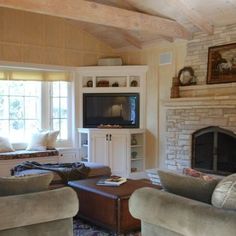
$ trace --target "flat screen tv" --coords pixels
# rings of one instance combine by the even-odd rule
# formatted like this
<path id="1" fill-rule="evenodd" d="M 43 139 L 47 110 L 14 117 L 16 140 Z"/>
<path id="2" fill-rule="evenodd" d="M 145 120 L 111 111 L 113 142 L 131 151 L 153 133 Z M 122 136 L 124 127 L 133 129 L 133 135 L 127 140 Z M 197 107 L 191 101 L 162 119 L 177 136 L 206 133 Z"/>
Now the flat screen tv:
<path id="1" fill-rule="evenodd" d="M 93 128 L 97 127 L 101 125 L 118 125 L 124 128 L 139 128 L 139 94 L 137 93 L 84 93 L 83 96 L 83 128 Z"/>

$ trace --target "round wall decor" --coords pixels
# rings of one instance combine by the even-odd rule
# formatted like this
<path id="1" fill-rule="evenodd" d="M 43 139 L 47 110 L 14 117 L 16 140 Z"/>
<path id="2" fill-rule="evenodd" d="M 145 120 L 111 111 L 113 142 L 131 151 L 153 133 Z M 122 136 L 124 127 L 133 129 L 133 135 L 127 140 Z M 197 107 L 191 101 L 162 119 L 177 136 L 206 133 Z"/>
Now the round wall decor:
<path id="1" fill-rule="evenodd" d="M 183 68 L 179 71 L 178 76 L 179 84 L 183 86 L 191 85 L 195 85 L 196 83 L 196 76 L 194 75 L 194 71 L 192 67 L 185 67 Z"/>

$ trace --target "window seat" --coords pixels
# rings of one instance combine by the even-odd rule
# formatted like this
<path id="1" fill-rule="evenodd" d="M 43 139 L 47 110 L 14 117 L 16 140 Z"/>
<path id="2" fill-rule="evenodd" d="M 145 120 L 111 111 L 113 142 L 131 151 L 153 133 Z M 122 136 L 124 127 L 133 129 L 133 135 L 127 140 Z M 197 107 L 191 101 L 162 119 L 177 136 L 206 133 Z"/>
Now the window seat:
<path id="1" fill-rule="evenodd" d="M 16 150 L 18 151 L 10 152 L 0 153 L 0 160 L 5 160 L 22 159 L 32 158 L 41 157 L 45 157 L 58 156 L 59 154 L 58 150 L 54 150 L 38 151 L 34 151 L 20 150 Z"/>

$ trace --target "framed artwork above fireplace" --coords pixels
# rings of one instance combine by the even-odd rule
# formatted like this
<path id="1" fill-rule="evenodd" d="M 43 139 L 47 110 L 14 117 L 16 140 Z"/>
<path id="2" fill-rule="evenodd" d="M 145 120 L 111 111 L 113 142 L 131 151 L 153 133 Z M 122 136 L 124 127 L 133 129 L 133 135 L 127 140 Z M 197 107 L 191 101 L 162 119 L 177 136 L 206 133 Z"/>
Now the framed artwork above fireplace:
<path id="1" fill-rule="evenodd" d="M 236 43 L 232 43 L 232 44 L 210 47 L 208 50 L 208 60 L 207 79 L 207 83 L 209 84 L 224 83 L 232 82 L 236 82 Z"/>

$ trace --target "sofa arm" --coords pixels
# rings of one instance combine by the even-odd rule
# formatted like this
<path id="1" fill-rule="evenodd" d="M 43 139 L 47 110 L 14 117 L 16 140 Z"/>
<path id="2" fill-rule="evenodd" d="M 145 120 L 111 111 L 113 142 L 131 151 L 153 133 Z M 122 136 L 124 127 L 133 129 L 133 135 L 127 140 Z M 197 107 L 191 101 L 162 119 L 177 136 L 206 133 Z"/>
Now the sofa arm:
<path id="1" fill-rule="evenodd" d="M 0 197 L 0 208 L 1 212 L 0 223 L 0 230 L 2 230 L 24 226 L 30 225 L 63 219 L 69 218 L 74 216 L 78 211 L 79 204 L 77 196 L 74 190 L 68 187 L 63 188 L 40 192 L 20 195 L 8 196 Z"/>
<path id="2" fill-rule="evenodd" d="M 166 192 L 150 188 L 142 188 L 135 191 L 132 195 L 129 201 L 129 209 L 133 217 L 137 218 L 144 222 L 151 224 L 156 225 L 183 235 L 205 236 L 209 235 L 220 236 L 224 235 L 231 236 L 235 235 L 236 229 L 236 212 L 234 211 L 220 209 L 204 203 L 189 199 Z"/>

